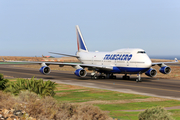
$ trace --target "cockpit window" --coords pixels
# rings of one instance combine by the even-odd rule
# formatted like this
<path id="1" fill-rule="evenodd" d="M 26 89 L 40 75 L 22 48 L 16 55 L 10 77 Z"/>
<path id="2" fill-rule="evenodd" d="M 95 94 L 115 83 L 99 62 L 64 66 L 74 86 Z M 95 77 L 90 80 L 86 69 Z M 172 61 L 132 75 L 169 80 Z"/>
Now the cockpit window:
<path id="1" fill-rule="evenodd" d="M 143 51 L 139 51 L 136 53 L 143 53 L 143 54 L 147 52 Z"/>

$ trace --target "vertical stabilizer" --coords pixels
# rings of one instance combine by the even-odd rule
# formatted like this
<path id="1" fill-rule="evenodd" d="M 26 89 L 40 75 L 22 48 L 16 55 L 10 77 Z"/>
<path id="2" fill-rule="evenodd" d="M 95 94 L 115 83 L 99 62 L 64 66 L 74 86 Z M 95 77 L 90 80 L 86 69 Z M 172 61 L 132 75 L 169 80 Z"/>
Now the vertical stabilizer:
<path id="1" fill-rule="evenodd" d="M 77 43 L 78 51 L 81 52 L 88 52 L 88 51 L 87 47 L 83 38 L 80 30 L 78 25 L 76 25 L 76 31 L 77 39 Z"/>

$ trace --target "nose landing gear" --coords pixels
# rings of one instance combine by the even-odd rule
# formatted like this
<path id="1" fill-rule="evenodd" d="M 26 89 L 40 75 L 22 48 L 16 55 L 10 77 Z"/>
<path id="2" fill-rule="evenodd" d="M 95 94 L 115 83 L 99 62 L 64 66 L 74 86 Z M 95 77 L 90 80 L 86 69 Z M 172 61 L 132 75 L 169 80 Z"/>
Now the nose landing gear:
<path id="1" fill-rule="evenodd" d="M 137 74 L 137 77 L 136 82 L 142 82 L 141 78 L 141 74 L 139 74 L 141 73 Z"/>

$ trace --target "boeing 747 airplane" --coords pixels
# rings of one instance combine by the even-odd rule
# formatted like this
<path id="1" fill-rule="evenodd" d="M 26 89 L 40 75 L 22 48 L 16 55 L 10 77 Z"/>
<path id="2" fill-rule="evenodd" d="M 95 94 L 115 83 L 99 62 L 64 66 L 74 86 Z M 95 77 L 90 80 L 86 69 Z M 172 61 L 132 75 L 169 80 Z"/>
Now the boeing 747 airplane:
<path id="1" fill-rule="evenodd" d="M 21 61 L 17 61 L 15 62 L 20 62 L 41 64 L 41 67 L 39 71 L 43 74 L 48 75 L 51 71 L 49 65 L 59 65 L 60 67 L 67 66 L 71 66 L 75 68 L 76 69 L 74 73 L 76 76 L 80 77 L 84 77 L 87 75 L 87 71 L 84 69 L 87 68 L 92 71 L 91 76 L 92 79 L 103 78 L 107 78 L 116 79 L 115 73 L 116 74 L 124 74 L 123 79 L 130 79 L 129 73 L 130 74 L 137 74 L 138 76 L 136 80 L 137 82 L 142 80 L 141 79 L 141 74 L 145 73 L 147 76 L 152 77 L 156 76 L 157 72 L 152 66 L 158 65 L 160 67 L 159 71 L 164 74 L 168 74 L 171 72 L 171 68 L 164 64 L 169 63 L 174 63 L 179 61 L 175 57 L 175 62 L 168 62 L 152 63 L 151 60 L 143 49 L 135 48 L 128 48 L 120 49 L 110 52 L 89 52 L 82 35 L 78 26 L 76 26 L 77 42 L 78 51 L 77 51 L 76 55 L 71 55 L 59 53 L 49 52 L 51 53 L 60 55 L 64 55 L 74 57 L 76 57 L 81 63 L 77 64 L 73 63 L 50 62 L 33 62 Z"/>

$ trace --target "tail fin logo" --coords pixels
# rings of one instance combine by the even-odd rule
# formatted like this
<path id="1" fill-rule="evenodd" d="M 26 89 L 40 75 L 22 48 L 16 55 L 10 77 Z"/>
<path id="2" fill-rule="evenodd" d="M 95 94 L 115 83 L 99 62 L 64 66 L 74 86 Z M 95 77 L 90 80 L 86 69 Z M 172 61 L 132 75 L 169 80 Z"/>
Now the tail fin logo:
<path id="1" fill-rule="evenodd" d="M 83 38 L 79 28 L 77 25 L 76 27 L 77 41 L 78 51 L 88 51 L 87 47 L 86 46 Z"/>

